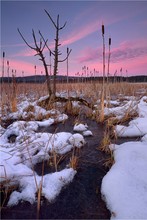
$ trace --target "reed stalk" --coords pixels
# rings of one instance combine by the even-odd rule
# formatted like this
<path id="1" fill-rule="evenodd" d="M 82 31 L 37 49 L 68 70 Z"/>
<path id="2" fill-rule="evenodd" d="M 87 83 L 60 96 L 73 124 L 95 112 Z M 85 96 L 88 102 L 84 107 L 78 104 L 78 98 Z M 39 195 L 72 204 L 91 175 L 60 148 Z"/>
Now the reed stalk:
<path id="1" fill-rule="evenodd" d="M 105 89 L 105 36 L 104 38 L 105 30 L 103 23 L 102 26 L 102 32 L 103 46 L 103 77 L 102 86 L 101 97 L 101 101 L 100 116 L 100 122 L 103 122 L 104 120 L 104 103 Z"/>

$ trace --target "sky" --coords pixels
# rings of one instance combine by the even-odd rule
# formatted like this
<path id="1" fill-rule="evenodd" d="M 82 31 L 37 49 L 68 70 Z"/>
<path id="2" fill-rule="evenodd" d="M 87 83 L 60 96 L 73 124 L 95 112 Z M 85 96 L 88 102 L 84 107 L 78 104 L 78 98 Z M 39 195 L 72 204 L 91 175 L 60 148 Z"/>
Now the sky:
<path id="1" fill-rule="evenodd" d="M 62 53 L 59 57 L 59 61 L 66 57 L 67 47 L 72 50 L 68 60 L 69 70 L 69 75 L 81 75 L 85 71 L 83 67 L 86 67 L 87 75 L 91 75 L 95 72 L 96 75 L 101 76 L 103 71 L 102 63 L 102 51 L 103 45 L 101 29 L 103 23 L 105 27 L 105 40 L 106 62 L 106 74 L 108 71 L 108 45 L 109 39 L 111 36 L 110 59 L 110 66 L 109 75 L 147 75 L 147 1 L 82 1 L 35 1 L 13 1 L 1 0 L 1 73 L 2 75 L 3 63 L 3 52 L 5 52 L 4 65 L 4 73 L 6 77 L 8 73 L 8 60 L 9 62 L 9 73 L 10 77 L 15 71 L 16 76 L 40 74 L 44 74 L 44 68 L 38 56 L 34 56 L 35 52 L 27 46 L 22 39 L 17 30 L 18 27 L 25 38 L 31 46 L 34 46 L 32 34 L 32 28 L 36 35 L 37 42 L 39 43 L 40 39 L 38 32 L 40 30 L 45 39 L 48 39 L 48 45 L 53 52 L 54 49 L 55 29 L 44 10 L 45 9 L 49 12 L 53 20 L 56 22 L 58 13 L 60 26 L 67 22 L 65 28 L 60 31 L 59 36 L 61 45 L 59 49 Z M 62 75 L 66 75 L 67 71 L 67 62 L 59 63 L 58 74 Z M 45 49 L 44 52 L 47 64 L 50 64 L 49 50 Z M 53 70 L 53 56 L 51 56 L 51 74 Z"/>

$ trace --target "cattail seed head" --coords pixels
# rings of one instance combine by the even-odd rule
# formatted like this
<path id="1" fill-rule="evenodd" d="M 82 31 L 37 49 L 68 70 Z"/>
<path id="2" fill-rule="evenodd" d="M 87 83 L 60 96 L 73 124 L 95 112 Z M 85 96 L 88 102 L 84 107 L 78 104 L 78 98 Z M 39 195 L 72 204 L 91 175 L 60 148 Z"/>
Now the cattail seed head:
<path id="1" fill-rule="evenodd" d="M 109 47 L 111 44 L 111 38 L 109 38 Z"/>
<path id="2" fill-rule="evenodd" d="M 3 59 L 5 56 L 5 52 L 3 52 Z"/>
<path id="3" fill-rule="evenodd" d="M 69 52 L 69 48 L 67 46 L 67 55 Z"/>
<path id="4" fill-rule="evenodd" d="M 104 35 L 104 25 L 102 23 L 102 35 Z"/>

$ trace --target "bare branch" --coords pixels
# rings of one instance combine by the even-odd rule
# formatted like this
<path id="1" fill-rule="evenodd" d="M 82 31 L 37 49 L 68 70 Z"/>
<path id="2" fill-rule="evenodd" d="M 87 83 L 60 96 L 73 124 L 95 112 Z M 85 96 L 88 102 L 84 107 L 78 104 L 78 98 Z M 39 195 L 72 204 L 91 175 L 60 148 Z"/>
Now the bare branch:
<path id="1" fill-rule="evenodd" d="M 45 10 L 46 13 L 51 21 L 57 30 L 57 27 L 55 23 L 49 13 Z"/>
<path id="2" fill-rule="evenodd" d="M 65 22 L 63 26 L 58 29 L 61 30 L 66 26 L 67 22 Z"/>
<path id="3" fill-rule="evenodd" d="M 17 29 L 21 37 L 28 47 L 29 47 L 34 50 L 36 50 L 36 48 L 32 47 L 25 39 L 19 29 L 18 27 Z"/>
<path id="4" fill-rule="evenodd" d="M 69 56 L 72 50 L 71 48 L 67 55 L 65 59 L 61 60 L 58 60 L 58 62 L 63 62 L 68 59 Z"/>
<path id="5" fill-rule="evenodd" d="M 42 51 L 43 51 L 48 41 L 48 39 L 44 42 L 44 46 L 42 47 Z"/>
<path id="6" fill-rule="evenodd" d="M 53 24 L 55 28 L 61 30 L 66 26 L 67 22 L 65 22 L 63 26 L 59 28 L 59 14 L 57 17 L 57 26 L 56 24 L 53 20 L 49 13 L 45 10 L 46 13 L 50 19 Z"/>
<path id="7" fill-rule="evenodd" d="M 39 29 L 39 33 L 41 37 L 45 44 L 44 47 L 46 46 L 47 48 L 54 57 L 55 55 L 51 50 L 47 44 L 47 41 L 49 40 L 45 40 L 40 30 Z"/>
<path id="8" fill-rule="evenodd" d="M 35 34 L 34 30 L 32 28 L 32 33 L 34 41 L 36 48 L 35 50 L 38 52 L 40 52 L 38 51 L 42 49 L 38 47 Z"/>

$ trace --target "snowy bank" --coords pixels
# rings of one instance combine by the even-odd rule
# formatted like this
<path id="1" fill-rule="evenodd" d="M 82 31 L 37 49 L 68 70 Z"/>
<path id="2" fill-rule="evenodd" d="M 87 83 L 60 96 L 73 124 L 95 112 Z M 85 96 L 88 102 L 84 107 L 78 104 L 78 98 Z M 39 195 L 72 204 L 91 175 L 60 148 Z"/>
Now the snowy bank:
<path id="1" fill-rule="evenodd" d="M 130 142 L 119 145 L 113 146 L 115 163 L 110 170 L 105 176 L 102 181 L 102 185 L 101 192 L 107 204 L 108 208 L 111 212 L 111 219 L 147 219 L 147 208 L 146 210 L 147 204 L 147 142 Z"/>
<path id="2" fill-rule="evenodd" d="M 115 127 L 115 131 L 118 137 L 135 137 L 142 136 L 141 141 L 135 142 L 127 142 L 120 145 L 110 145 L 109 148 L 113 151 L 115 163 L 110 170 L 105 176 L 102 181 L 101 193 L 106 203 L 108 208 L 111 212 L 111 219 L 147 219 L 147 98 L 145 95 L 138 103 L 136 110 L 138 113 L 139 117 L 131 121 L 128 126 L 118 125 Z"/>

